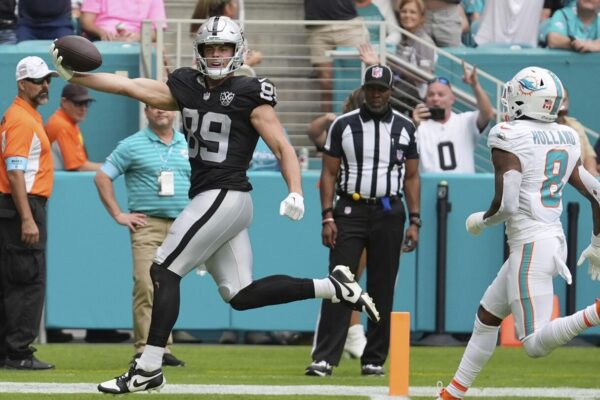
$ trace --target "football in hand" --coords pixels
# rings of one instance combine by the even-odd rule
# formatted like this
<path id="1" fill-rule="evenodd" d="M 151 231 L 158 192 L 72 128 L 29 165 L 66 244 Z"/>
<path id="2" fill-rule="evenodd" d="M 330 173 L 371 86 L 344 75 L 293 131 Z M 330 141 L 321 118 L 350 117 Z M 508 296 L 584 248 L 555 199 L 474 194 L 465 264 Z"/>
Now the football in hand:
<path id="1" fill-rule="evenodd" d="M 62 65 L 75 71 L 84 72 L 91 71 L 101 66 L 102 64 L 102 56 L 94 44 L 86 38 L 75 35 L 69 35 L 57 39 L 54 44 L 56 49 L 58 49 L 58 55 L 62 57 Z"/>

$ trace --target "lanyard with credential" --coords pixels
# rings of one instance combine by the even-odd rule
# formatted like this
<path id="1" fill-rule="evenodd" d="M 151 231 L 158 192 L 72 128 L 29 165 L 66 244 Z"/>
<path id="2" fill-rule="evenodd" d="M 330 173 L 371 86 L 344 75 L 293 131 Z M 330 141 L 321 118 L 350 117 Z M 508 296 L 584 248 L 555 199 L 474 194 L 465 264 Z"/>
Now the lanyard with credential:
<path id="1" fill-rule="evenodd" d="M 154 142 L 154 146 L 157 153 L 161 161 L 161 165 L 158 177 L 159 189 L 159 196 L 173 196 L 175 193 L 174 176 L 174 172 L 168 169 L 167 164 L 173 148 L 174 144 L 170 144 L 165 158 L 161 152 L 160 152 L 156 142 Z"/>

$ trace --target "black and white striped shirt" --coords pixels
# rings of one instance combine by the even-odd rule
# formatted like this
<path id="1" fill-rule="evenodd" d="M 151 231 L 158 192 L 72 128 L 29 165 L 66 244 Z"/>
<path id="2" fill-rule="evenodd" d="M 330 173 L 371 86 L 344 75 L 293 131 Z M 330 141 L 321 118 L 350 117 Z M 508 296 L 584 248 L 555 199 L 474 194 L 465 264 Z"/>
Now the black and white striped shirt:
<path id="1" fill-rule="evenodd" d="M 379 118 L 374 118 L 364 104 L 361 108 L 339 116 L 332 124 L 329 130 L 324 148 L 326 154 L 341 159 L 341 166 L 337 184 L 337 193 L 346 194 L 360 193 L 361 197 L 368 198 L 400 195 L 403 187 L 404 159 L 415 159 L 419 157 L 415 138 L 415 126 L 410 120 L 390 107 L 387 113 Z"/>

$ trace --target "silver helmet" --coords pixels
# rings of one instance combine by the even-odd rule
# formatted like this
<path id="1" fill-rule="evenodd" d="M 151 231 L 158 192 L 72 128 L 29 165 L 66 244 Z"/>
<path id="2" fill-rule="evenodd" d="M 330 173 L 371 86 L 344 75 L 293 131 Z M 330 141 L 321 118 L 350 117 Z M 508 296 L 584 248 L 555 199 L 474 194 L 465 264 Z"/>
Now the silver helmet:
<path id="1" fill-rule="evenodd" d="M 236 22 L 229 18 L 224 16 L 210 17 L 198 30 L 194 44 L 194 50 L 197 62 L 197 67 L 201 73 L 213 79 L 221 79 L 242 66 L 246 48 L 245 40 L 243 34 L 242 28 Z M 224 59 L 219 67 L 211 66 L 204 56 L 204 46 L 212 44 L 230 44 L 234 45 L 234 54 L 229 60 Z"/>

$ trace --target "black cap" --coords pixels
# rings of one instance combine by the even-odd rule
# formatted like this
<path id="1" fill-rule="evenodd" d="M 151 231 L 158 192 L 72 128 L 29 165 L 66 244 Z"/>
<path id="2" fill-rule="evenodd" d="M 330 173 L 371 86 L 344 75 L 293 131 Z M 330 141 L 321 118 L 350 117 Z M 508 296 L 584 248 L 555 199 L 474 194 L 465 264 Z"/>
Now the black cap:
<path id="1" fill-rule="evenodd" d="M 390 68 L 384 65 L 377 64 L 368 67 L 365 71 L 363 83 L 363 86 L 372 85 L 377 85 L 382 86 L 386 88 L 392 88 L 393 77 L 392 72 Z"/>
<path id="2" fill-rule="evenodd" d="M 88 101 L 95 101 L 89 94 L 87 88 L 80 85 L 69 83 L 63 88 L 61 96 L 71 101 L 79 102 Z"/>

